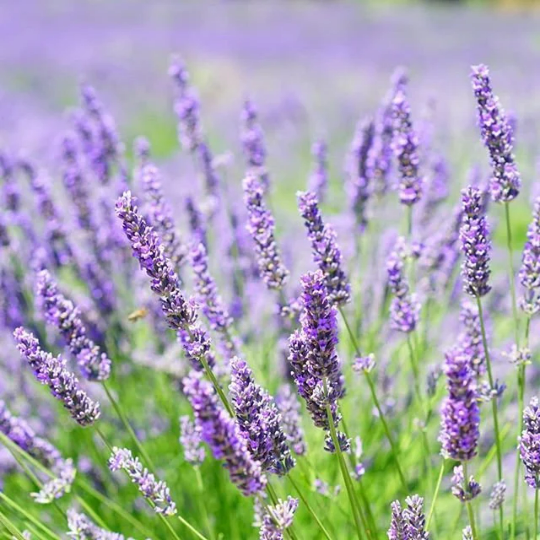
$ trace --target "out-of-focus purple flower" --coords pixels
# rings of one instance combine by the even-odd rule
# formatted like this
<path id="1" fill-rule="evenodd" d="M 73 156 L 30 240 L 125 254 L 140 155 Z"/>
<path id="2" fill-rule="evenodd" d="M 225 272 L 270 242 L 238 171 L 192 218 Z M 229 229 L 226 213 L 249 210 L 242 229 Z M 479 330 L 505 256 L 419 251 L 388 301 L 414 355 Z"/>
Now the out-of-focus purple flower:
<path id="1" fill-rule="evenodd" d="M 482 490 L 481 486 L 471 474 L 467 480 L 464 476 L 463 465 L 454 467 L 452 479 L 452 494 L 459 500 L 464 503 L 472 500 L 480 494 Z"/>
<path id="2" fill-rule="evenodd" d="M 413 332 L 418 325 L 419 319 L 420 306 L 416 299 L 415 295 L 410 293 L 409 285 L 406 278 L 405 271 L 405 260 L 407 248 L 404 238 L 400 237 L 388 259 L 387 264 L 388 285 L 394 295 L 390 307 L 390 312 L 392 327 L 399 331 L 407 333 Z"/>
<path id="3" fill-rule="evenodd" d="M 180 416 L 180 436 L 179 440 L 184 452 L 184 459 L 189 463 L 195 466 L 200 466 L 204 461 L 206 452 L 202 444 L 201 431 L 200 427 L 191 420 L 189 416 Z"/>
<path id="4" fill-rule="evenodd" d="M 403 510 L 398 500 L 393 502 L 391 506 L 392 514 L 390 528 L 387 533 L 389 540 L 429 540 L 429 534 L 426 530 L 426 522 L 423 507 L 423 498 L 417 495 L 407 497 L 405 501 L 407 506 Z"/>
<path id="5" fill-rule="evenodd" d="M 269 174 L 266 168 L 266 150 L 264 142 L 264 135 L 258 120 L 256 108 L 251 100 L 246 100 L 243 107 L 241 117 L 242 124 L 241 137 L 247 168 L 248 176 L 253 176 L 257 178 L 260 183 L 263 194 L 267 192 L 270 186 Z"/>
<path id="6" fill-rule="evenodd" d="M 539 402 L 537 397 L 533 397 L 530 402 L 529 406 L 524 409 L 523 417 L 524 428 L 519 439 L 519 448 L 520 456 L 525 468 L 525 480 L 529 486 L 535 489 L 540 489 L 540 409 Z"/>
<path id="7" fill-rule="evenodd" d="M 277 290 L 282 289 L 286 282 L 289 274 L 282 261 L 275 237 L 275 225 L 273 216 L 267 208 L 263 198 L 263 191 L 260 181 L 254 176 L 247 176 L 244 181 L 244 199 L 249 218 L 247 229 L 254 241 L 260 275 L 268 288 Z"/>
<path id="8" fill-rule="evenodd" d="M 71 459 L 61 461 L 54 469 L 55 477 L 43 484 L 39 492 L 32 494 L 33 499 L 40 504 L 49 504 L 60 498 L 65 494 L 70 493 L 76 474 L 76 470 Z"/>
<path id="9" fill-rule="evenodd" d="M 169 69 L 169 75 L 173 80 L 175 91 L 175 95 L 174 110 L 178 119 L 178 137 L 181 146 L 191 152 L 195 152 L 202 140 L 202 132 L 200 122 L 200 104 L 195 92 L 189 84 L 189 74 L 183 62 L 177 57 L 172 59 Z"/>
<path id="10" fill-rule="evenodd" d="M 501 105 L 499 99 L 493 92 L 487 66 L 482 64 L 472 67 L 471 80 L 477 104 L 478 122 L 484 144 L 488 150 L 492 169 L 492 176 L 490 180 L 490 188 L 492 199 L 496 202 L 511 202 L 519 193 L 521 182 L 520 175 L 516 165 L 513 153 L 513 133 L 504 110 Z"/>
<path id="11" fill-rule="evenodd" d="M 461 192 L 462 201 L 463 217 L 461 222 L 460 233 L 461 248 L 464 256 L 462 267 L 463 288 L 466 293 L 472 296 L 481 297 L 487 294 L 491 289 L 489 282 L 490 270 L 489 265 L 491 246 L 487 221 L 481 207 L 481 193 L 479 189 L 470 186 Z"/>
<path id="12" fill-rule="evenodd" d="M 99 404 L 91 400 L 86 393 L 80 386 L 78 379 L 66 369 L 66 361 L 60 357 L 54 357 L 49 353 L 42 350 L 37 339 L 29 332 L 20 327 L 15 330 L 14 335 L 20 355 L 29 363 L 39 383 L 49 386 L 53 396 L 61 402 L 75 420 L 83 427 L 93 424 L 100 416 Z"/>
<path id="13" fill-rule="evenodd" d="M 215 282 L 209 272 L 208 265 L 208 257 L 204 245 L 200 243 L 192 246 L 189 255 L 191 264 L 195 278 L 194 284 L 196 293 L 196 299 L 203 313 L 207 319 L 211 329 L 219 333 L 227 358 L 230 359 L 238 353 L 238 345 L 236 339 L 231 334 L 232 320 L 217 289 Z"/>
<path id="14" fill-rule="evenodd" d="M 12 159 L 8 155 L 3 152 L 0 152 L 0 178 L 2 182 L 2 202 L 5 209 L 14 214 L 19 212 L 21 204 L 21 195 L 19 187 L 15 177 L 15 165 Z"/>
<path id="15" fill-rule="evenodd" d="M 69 531 L 68 536 L 75 540 L 125 540 L 125 538 L 122 534 L 110 532 L 100 528 L 96 525 L 85 515 L 76 511 L 76 510 L 72 508 L 67 510 L 67 519 Z"/>
<path id="16" fill-rule="evenodd" d="M 519 274 L 520 283 L 525 289 L 520 305 L 527 315 L 531 316 L 540 310 L 540 298 L 538 298 L 537 293 L 540 286 L 540 196 L 534 202 L 533 218 L 528 228 L 527 235 L 527 240 L 524 247 L 522 257 L 522 262 Z"/>
<path id="17" fill-rule="evenodd" d="M 185 198 L 185 206 L 188 216 L 192 242 L 197 243 L 195 244 L 202 243 L 205 247 L 208 245 L 207 236 L 207 225 L 205 217 L 199 206 L 193 197 L 189 196 Z"/>
<path id="18" fill-rule="evenodd" d="M 458 346 L 462 353 L 468 360 L 470 366 L 477 377 L 482 376 L 486 370 L 484 349 L 482 339 L 480 318 L 479 317 L 478 308 L 470 302 L 464 301 L 461 306 L 460 319 L 462 330 L 458 338 Z"/>
<path id="19" fill-rule="evenodd" d="M 267 480 L 262 471 L 261 465 L 251 457 L 243 437 L 237 424 L 218 403 L 217 398 L 211 384 L 204 380 L 196 372 L 183 379 L 184 392 L 192 406 L 197 424 L 201 428 L 201 439 L 209 445 L 216 459 L 223 459 L 232 481 L 241 491 L 246 496 L 260 494 L 265 488 Z"/>
<path id="20" fill-rule="evenodd" d="M 374 139 L 374 122 L 371 120 L 367 120 L 358 125 L 351 147 L 348 158 L 347 170 L 348 182 L 347 189 L 356 225 L 360 232 L 364 232 L 368 223 L 367 204 L 372 192 L 371 180 L 373 175 L 372 165 L 368 158 Z"/>
<path id="21" fill-rule="evenodd" d="M 479 435 L 479 425 L 480 417 L 477 392 L 474 374 L 471 368 L 470 359 L 459 350 L 451 350 L 446 355 L 444 369 L 447 379 L 448 396 L 444 401 L 441 411 L 441 428 L 439 439 L 442 445 L 442 453 L 444 457 L 463 462 L 471 459 L 476 455 Z"/>
<path id="22" fill-rule="evenodd" d="M 164 250 L 164 256 L 171 260 L 177 273 L 185 260 L 187 250 L 183 244 L 174 222 L 172 209 L 165 199 L 163 192 L 161 179 L 159 171 L 155 165 L 149 162 L 145 162 L 141 167 L 139 173 L 148 204 L 149 218 L 150 222 L 160 237 Z"/>
<path id="23" fill-rule="evenodd" d="M 410 106 L 406 96 L 404 85 L 402 85 L 397 89 L 392 102 L 393 134 L 392 146 L 393 151 L 398 163 L 398 168 L 400 177 L 399 190 L 400 203 L 410 206 L 418 203 L 422 196 L 424 180 L 419 171 L 419 153 L 418 149 L 419 143 L 417 134 L 412 125 Z"/>
<path id="24" fill-rule="evenodd" d="M 71 353 L 77 360 L 79 367 L 84 378 L 91 380 L 103 381 L 109 378 L 111 369 L 111 362 L 106 353 L 100 351 L 99 347 L 88 338 L 86 329 L 82 321 L 79 309 L 59 292 L 58 287 L 47 270 L 43 270 L 38 273 L 36 285 L 36 292 L 41 310 L 47 322 L 58 329 L 66 343 Z"/>
<path id="25" fill-rule="evenodd" d="M 506 483 L 502 480 L 495 483 L 490 494 L 490 500 L 489 505 L 490 509 L 495 510 L 501 508 L 505 501 L 506 489 Z"/>
<path id="26" fill-rule="evenodd" d="M 295 460 L 291 457 L 286 437 L 281 425 L 281 417 L 274 401 L 268 393 L 260 385 L 256 384 L 252 371 L 244 360 L 235 356 L 232 361 L 230 392 L 232 404 L 235 412 L 235 417 L 242 435 L 246 441 L 248 450 L 254 459 L 259 462 L 264 470 L 279 475 L 287 474 L 295 465 Z"/>
<path id="27" fill-rule="evenodd" d="M 128 475 L 133 483 L 137 485 L 142 495 L 147 499 L 154 509 L 155 513 L 171 516 L 177 514 L 176 505 L 171 498 L 169 489 L 165 482 L 156 480 L 154 476 L 143 466 L 139 459 L 133 456 L 130 450 L 123 448 L 113 447 L 112 454 L 109 460 L 109 467 L 111 471 L 124 470 Z"/>
<path id="28" fill-rule="evenodd" d="M 329 224 L 324 222 L 318 206 L 317 196 L 311 192 L 298 192 L 298 207 L 305 224 L 311 244 L 314 261 L 318 266 L 324 277 L 327 291 L 331 301 L 337 305 L 342 305 L 350 301 L 350 283 L 342 267 L 342 254 L 336 240 L 336 234 L 333 227 Z"/>
<path id="29" fill-rule="evenodd" d="M 289 496 L 285 502 L 279 498 L 276 505 L 269 505 L 266 509 L 261 526 L 259 540 L 283 540 L 283 531 L 292 525 L 295 512 L 298 506 L 298 500 Z"/>
<path id="30" fill-rule="evenodd" d="M 328 151 L 326 142 L 323 140 L 319 140 L 312 145 L 312 155 L 314 159 L 314 167 L 309 179 L 308 186 L 308 190 L 314 192 L 320 202 L 323 202 L 325 198 L 328 186 Z"/>
<path id="31" fill-rule="evenodd" d="M 214 363 L 214 359 L 211 353 L 210 342 L 206 333 L 197 323 L 197 315 L 195 307 L 192 302 L 187 301 L 181 291 L 179 279 L 173 268 L 171 261 L 164 256 L 163 249 L 158 236 L 152 228 L 148 226 L 144 218 L 139 214 L 136 201 L 128 190 L 119 198 L 116 204 L 116 211 L 123 224 L 124 231 L 132 247 L 134 256 L 138 259 L 140 266 L 151 279 L 151 288 L 160 298 L 162 311 L 170 328 L 177 332 L 185 352 L 195 369 L 202 369 L 201 361 L 203 357 L 211 368 Z"/>
<path id="32" fill-rule="evenodd" d="M 207 197 L 206 204 L 206 211 L 207 215 L 212 216 L 216 211 L 219 206 L 220 200 L 220 181 L 209 146 L 206 142 L 201 142 L 198 148 L 199 160 L 204 180 Z"/>
<path id="33" fill-rule="evenodd" d="M 449 188 L 450 174 L 448 162 L 442 155 L 438 154 L 434 158 L 430 168 L 430 172 L 426 184 L 422 205 L 421 224 L 426 227 L 428 223 L 432 223 L 435 216 L 437 207 L 449 196 Z"/>
<path id="34" fill-rule="evenodd" d="M 276 403 L 282 419 L 282 426 L 288 442 L 295 454 L 300 456 L 305 455 L 307 448 L 304 435 L 304 431 L 302 425 L 301 408 L 296 396 L 292 391 L 290 385 L 286 384 L 280 387 L 277 394 Z"/>

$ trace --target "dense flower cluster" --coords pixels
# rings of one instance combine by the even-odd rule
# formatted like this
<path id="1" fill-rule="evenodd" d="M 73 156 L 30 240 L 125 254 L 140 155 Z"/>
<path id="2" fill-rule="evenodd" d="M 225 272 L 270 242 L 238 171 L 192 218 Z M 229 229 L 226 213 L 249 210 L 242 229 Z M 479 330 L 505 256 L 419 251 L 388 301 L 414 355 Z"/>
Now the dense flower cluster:
<path id="1" fill-rule="evenodd" d="M 204 460 L 206 452 L 202 445 L 201 432 L 200 428 L 187 416 L 180 416 L 180 436 L 179 440 L 183 448 L 185 460 L 195 466 L 200 466 Z"/>
<path id="2" fill-rule="evenodd" d="M 414 495 L 406 498 L 406 508 L 402 509 L 399 501 L 394 501 L 391 506 L 392 513 L 390 529 L 388 531 L 388 536 L 389 540 L 429 540 L 430 537 L 425 528 L 426 522 L 423 507 L 423 499 L 417 495 Z"/>
<path id="3" fill-rule="evenodd" d="M 462 353 L 468 360 L 470 366 L 477 377 L 481 376 L 486 372 L 485 358 L 485 354 L 483 346 L 480 320 L 477 307 L 465 300 L 461 305 L 460 320 L 462 327 L 462 331 L 458 337 L 459 347 Z"/>
<path id="4" fill-rule="evenodd" d="M 527 235 L 527 240 L 524 247 L 522 257 L 522 264 L 519 273 L 519 279 L 521 284 L 525 290 L 521 303 L 522 309 L 530 316 L 536 313 L 540 310 L 540 298 L 538 298 L 537 293 L 540 286 L 540 197 L 535 200 L 533 214 L 533 218 L 528 228 Z"/>
<path id="5" fill-rule="evenodd" d="M 257 111 L 252 101 L 246 100 L 243 107 L 241 117 L 242 124 L 241 139 L 244 153 L 248 170 L 248 175 L 252 175 L 256 177 L 260 183 L 263 193 L 267 192 L 270 186 L 270 181 L 266 165 L 266 151 L 263 132 L 258 120 Z"/>
<path id="6" fill-rule="evenodd" d="M 525 479 L 528 485 L 535 489 L 540 489 L 540 408 L 538 398 L 533 397 L 530 402 L 529 406 L 524 409 L 523 416 L 524 429 L 519 440 L 519 450 L 522 461 L 525 467 Z"/>
<path id="7" fill-rule="evenodd" d="M 322 140 L 319 140 L 312 145 L 312 153 L 314 160 L 314 168 L 309 179 L 308 189 L 316 193 L 318 200 L 322 202 L 324 200 L 328 186 L 328 150 L 326 142 Z"/>
<path id="8" fill-rule="evenodd" d="M 459 465 L 454 468 L 452 479 L 452 494 L 459 500 L 464 503 L 472 500 L 480 494 L 482 490 L 481 486 L 471 474 L 467 480 L 464 476 L 463 466 Z"/>
<path id="9" fill-rule="evenodd" d="M 283 540 L 283 531 L 292 525 L 294 515 L 298 506 L 298 500 L 289 496 L 285 501 L 279 499 L 275 505 L 268 506 L 264 515 L 260 530 L 260 540 Z"/>
<path id="10" fill-rule="evenodd" d="M 67 516 L 69 532 L 69 537 L 75 540 L 124 540 L 125 537 L 121 534 L 107 531 L 97 526 L 85 515 L 72 508 L 67 511 Z"/>

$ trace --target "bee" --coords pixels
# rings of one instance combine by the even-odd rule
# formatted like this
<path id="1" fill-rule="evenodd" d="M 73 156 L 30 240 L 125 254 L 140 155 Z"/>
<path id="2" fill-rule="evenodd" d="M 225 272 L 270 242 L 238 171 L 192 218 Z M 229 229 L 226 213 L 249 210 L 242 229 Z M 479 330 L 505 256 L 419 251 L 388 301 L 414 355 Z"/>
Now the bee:
<path id="1" fill-rule="evenodd" d="M 137 309 L 128 315 L 127 319 L 131 322 L 136 322 L 146 317 L 148 313 L 148 309 L 144 307 Z"/>

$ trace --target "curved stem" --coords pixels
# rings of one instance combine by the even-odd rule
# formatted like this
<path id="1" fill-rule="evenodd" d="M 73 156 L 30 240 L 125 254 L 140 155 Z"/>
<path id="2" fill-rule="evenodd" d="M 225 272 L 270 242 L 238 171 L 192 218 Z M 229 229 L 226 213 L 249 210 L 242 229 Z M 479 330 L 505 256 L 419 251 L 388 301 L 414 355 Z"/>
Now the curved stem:
<path id="1" fill-rule="evenodd" d="M 426 523 L 426 530 L 429 529 L 430 524 L 434 513 L 435 506 L 441 486 L 444 473 L 444 459 L 441 465 L 435 489 L 428 516 Z"/>

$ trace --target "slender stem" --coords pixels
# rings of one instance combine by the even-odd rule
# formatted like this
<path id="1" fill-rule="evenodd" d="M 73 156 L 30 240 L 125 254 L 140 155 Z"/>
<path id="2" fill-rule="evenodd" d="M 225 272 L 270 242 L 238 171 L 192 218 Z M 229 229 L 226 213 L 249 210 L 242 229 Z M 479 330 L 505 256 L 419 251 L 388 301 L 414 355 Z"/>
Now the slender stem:
<path id="1" fill-rule="evenodd" d="M 539 509 L 539 489 L 535 489 L 535 493 L 534 514 L 534 533 L 533 538 L 536 539 L 538 538 L 538 531 Z M 537 476 L 537 484 L 538 482 L 538 474 Z"/>
<path id="2" fill-rule="evenodd" d="M 5 516 L 0 510 L 0 521 L 4 526 L 13 536 L 19 540 L 25 540 L 25 539 L 17 527 L 11 522 L 7 516 Z"/>
<path id="3" fill-rule="evenodd" d="M 519 322 L 517 308 L 515 284 L 515 273 L 513 261 L 512 233 L 511 229 L 510 208 L 509 202 L 505 202 L 505 208 L 506 228 L 507 236 L 507 245 L 509 261 L 509 273 L 512 304 L 512 309 L 515 328 L 515 341 L 517 346 L 519 346 Z"/>
<path id="4" fill-rule="evenodd" d="M 156 469 L 150 457 L 139 440 L 127 417 L 109 389 L 107 384 L 104 380 L 102 384 L 108 398 L 117 414 L 133 441 L 136 447 L 150 469 L 152 473 L 156 474 Z"/>
<path id="5" fill-rule="evenodd" d="M 413 225 L 413 206 L 408 204 L 407 209 L 407 235 L 409 239 L 410 241 L 412 237 Z"/>
<path id="6" fill-rule="evenodd" d="M 318 516 L 311 506 L 296 482 L 293 478 L 292 474 L 289 473 L 287 476 L 296 492 L 317 524 L 319 528 L 327 540 L 333 540 L 331 536 Z"/>
<path id="7" fill-rule="evenodd" d="M 470 500 L 466 500 L 466 507 L 472 532 L 473 540 L 477 540 L 478 538 L 475 521 L 473 508 Z M 466 484 L 469 478 L 467 462 L 462 462 L 464 478 Z"/>
<path id="8" fill-rule="evenodd" d="M 208 538 L 203 535 L 198 531 L 182 517 L 179 514 L 177 517 L 180 522 L 196 537 L 201 540 L 208 540 Z M 174 533 L 174 531 L 171 526 L 169 522 L 165 519 L 165 517 L 161 515 L 161 516 L 163 520 L 171 531 Z M 175 533 L 175 538 L 179 538 L 176 535 Z"/>
<path id="9" fill-rule="evenodd" d="M 222 388 L 209 365 L 203 354 L 200 359 L 206 374 L 212 383 L 217 392 L 220 399 L 230 415 L 234 418 L 235 414 L 233 409 L 227 398 L 224 393 Z"/>
<path id="10" fill-rule="evenodd" d="M 426 524 L 426 531 L 429 527 L 434 514 L 435 506 L 441 486 L 444 473 L 444 464 L 445 466 L 444 459 L 441 465 L 435 489 Z"/>
<path id="11" fill-rule="evenodd" d="M 161 514 L 157 514 L 162 522 L 170 532 L 172 536 L 175 540 L 181 540 L 177 533 L 174 530 L 171 524 L 166 518 L 166 517 Z M 198 534 L 197 532 L 197 537 L 201 539 L 202 540 L 208 540 L 203 536 Z M 196 532 L 191 526 L 189 526 L 190 530 L 192 530 Z M 179 516 L 177 517 L 181 520 L 183 519 Z"/>
<path id="12" fill-rule="evenodd" d="M 491 361 L 487 341 L 481 298 L 476 296 L 479 314 L 484 352 L 486 360 L 486 365 L 490 387 L 494 388 L 494 381 L 492 373 Z M 502 471 L 502 454 L 498 420 L 497 403 L 497 399 L 493 398 L 491 400 L 497 453 L 497 461 L 498 479 L 503 480 Z"/>
<path id="13" fill-rule="evenodd" d="M 207 530 L 210 536 L 211 540 L 214 540 L 213 528 L 210 522 L 208 511 L 205 503 L 204 502 L 204 486 L 200 468 L 199 466 L 194 466 L 195 472 L 199 494 L 199 503 L 203 517 L 205 521 Z"/>
<path id="14" fill-rule="evenodd" d="M 358 502 L 352 484 L 351 478 L 342 454 L 340 445 L 338 440 L 334 421 L 329 402 L 326 405 L 326 412 L 331 434 L 343 480 L 345 484 L 355 523 L 358 539 L 362 540 L 361 526 L 359 518 L 361 514 Z M 324 380 L 325 394 L 327 393 L 326 380 Z M 364 529 L 368 530 L 364 522 Z"/>
<path id="15" fill-rule="evenodd" d="M 379 415 L 386 436 L 393 452 L 397 470 L 404 490 L 407 491 L 407 483 L 399 462 L 399 451 L 394 441 L 392 436 L 383 410 L 378 399 L 374 383 L 369 372 L 364 371 L 366 379 L 368 383 L 373 401 Z M 341 305 L 338 308 L 347 330 L 355 351 L 358 356 L 361 356 L 361 352 L 357 341 L 351 329 Z"/>

